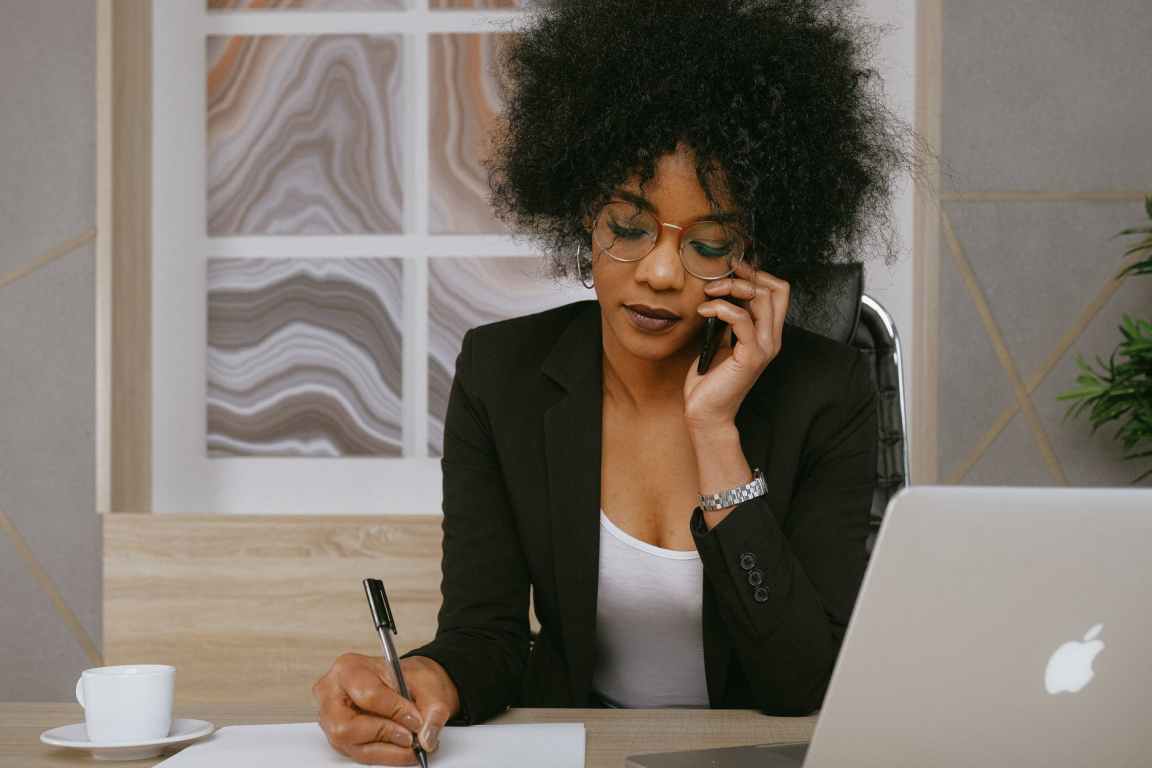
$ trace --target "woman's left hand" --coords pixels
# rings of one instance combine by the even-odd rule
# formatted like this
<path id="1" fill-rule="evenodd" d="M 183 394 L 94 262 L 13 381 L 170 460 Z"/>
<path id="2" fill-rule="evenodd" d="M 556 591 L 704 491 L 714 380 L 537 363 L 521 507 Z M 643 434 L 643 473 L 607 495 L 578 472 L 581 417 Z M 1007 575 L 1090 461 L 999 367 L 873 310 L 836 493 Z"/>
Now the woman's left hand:
<path id="1" fill-rule="evenodd" d="M 708 282 L 704 292 L 713 299 L 700 304 L 698 312 L 704 317 L 715 316 L 728 325 L 718 341 L 719 347 L 709 367 L 703 375 L 697 373 L 699 356 L 692 362 L 684 386 L 685 417 L 690 429 L 702 430 L 732 425 L 743 399 L 764 370 L 780 351 L 783 324 L 789 305 L 790 286 L 787 282 L 755 267 L 747 262 L 741 262 L 732 276 Z M 743 301 L 745 309 L 720 298 L 727 294 Z M 736 340 L 735 346 L 730 345 L 732 332 Z"/>

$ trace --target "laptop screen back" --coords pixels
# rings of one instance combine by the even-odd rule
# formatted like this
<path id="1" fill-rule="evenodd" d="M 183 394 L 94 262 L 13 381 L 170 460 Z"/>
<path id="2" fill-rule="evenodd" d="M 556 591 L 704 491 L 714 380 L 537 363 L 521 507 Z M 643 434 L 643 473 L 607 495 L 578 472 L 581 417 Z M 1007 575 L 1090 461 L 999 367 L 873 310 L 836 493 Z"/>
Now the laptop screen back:
<path id="1" fill-rule="evenodd" d="M 999 765 L 1028 766 L 1152 764 L 1152 728 L 1148 728 L 1152 686 L 1152 489 L 1097 489 L 912 486 L 898 494 L 889 507 L 805 763 L 805 768 Z"/>

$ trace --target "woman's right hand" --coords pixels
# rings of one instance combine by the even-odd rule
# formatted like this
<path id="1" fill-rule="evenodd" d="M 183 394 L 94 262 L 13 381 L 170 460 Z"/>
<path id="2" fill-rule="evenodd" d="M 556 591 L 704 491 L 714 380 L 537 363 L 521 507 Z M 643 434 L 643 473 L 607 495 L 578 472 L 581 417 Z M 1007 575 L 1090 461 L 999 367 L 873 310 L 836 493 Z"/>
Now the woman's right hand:
<path id="1" fill-rule="evenodd" d="M 417 763 L 413 747 L 413 734 L 418 734 L 419 743 L 430 753 L 437 749 L 439 734 L 445 722 L 458 712 L 460 705 L 457 687 L 440 664 L 426 657 L 414 656 L 401 659 L 400 664 L 412 700 L 405 699 L 397 691 L 391 667 L 385 659 L 353 653 L 346 653 L 337 658 L 328 672 L 313 685 L 312 691 L 319 705 L 319 722 L 333 749 L 361 763 L 388 765 L 407 765 Z"/>

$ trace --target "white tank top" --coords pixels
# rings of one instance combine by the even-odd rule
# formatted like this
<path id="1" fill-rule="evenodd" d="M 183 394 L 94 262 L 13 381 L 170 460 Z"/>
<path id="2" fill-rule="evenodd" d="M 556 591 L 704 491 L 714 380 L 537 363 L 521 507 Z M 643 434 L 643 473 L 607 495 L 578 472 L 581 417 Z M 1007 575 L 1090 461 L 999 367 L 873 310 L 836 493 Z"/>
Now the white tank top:
<path id="1" fill-rule="evenodd" d="M 623 707 L 709 707 L 705 673 L 702 638 L 702 591 L 703 567 L 697 552 L 660 548 L 631 536 L 616 525 L 600 510 L 600 547 L 596 622 L 597 656 L 592 685 L 608 705 Z"/>

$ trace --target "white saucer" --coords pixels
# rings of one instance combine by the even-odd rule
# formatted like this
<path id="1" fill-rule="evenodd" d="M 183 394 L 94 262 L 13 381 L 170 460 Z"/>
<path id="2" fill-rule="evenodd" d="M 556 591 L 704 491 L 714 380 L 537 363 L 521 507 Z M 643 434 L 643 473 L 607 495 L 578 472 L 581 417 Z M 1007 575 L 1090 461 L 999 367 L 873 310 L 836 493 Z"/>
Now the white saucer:
<path id="1" fill-rule="evenodd" d="M 89 750 L 96 759 L 111 760 L 132 760 L 153 757 L 174 746 L 181 746 L 214 732 L 214 724 L 203 720 L 178 718 L 173 720 L 169 735 L 164 738 L 140 741 L 110 742 L 90 742 L 84 722 L 53 728 L 42 733 L 40 739 L 43 743 L 58 747 Z"/>

